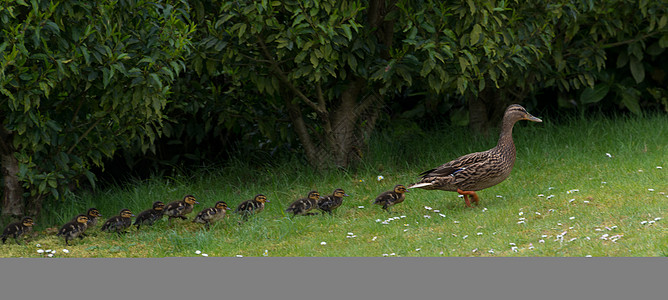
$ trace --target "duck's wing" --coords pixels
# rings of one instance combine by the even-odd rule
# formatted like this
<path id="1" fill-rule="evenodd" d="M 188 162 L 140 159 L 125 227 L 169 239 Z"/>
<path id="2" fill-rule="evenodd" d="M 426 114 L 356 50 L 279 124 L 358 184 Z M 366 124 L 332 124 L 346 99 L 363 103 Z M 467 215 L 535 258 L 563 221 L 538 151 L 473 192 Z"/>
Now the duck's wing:
<path id="1" fill-rule="evenodd" d="M 442 177 L 451 175 L 479 165 L 482 162 L 489 161 L 493 156 L 487 151 L 482 152 L 477 152 L 468 154 L 460 157 L 444 164 L 436 168 L 425 171 L 419 174 L 423 180 L 424 179 L 432 177 Z"/>

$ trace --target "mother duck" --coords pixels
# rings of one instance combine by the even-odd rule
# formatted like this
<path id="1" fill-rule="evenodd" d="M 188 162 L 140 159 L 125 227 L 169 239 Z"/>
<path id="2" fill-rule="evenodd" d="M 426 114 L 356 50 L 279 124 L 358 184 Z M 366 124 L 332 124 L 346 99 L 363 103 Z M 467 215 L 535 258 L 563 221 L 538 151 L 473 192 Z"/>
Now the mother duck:
<path id="1" fill-rule="evenodd" d="M 509 176 L 514 164 L 516 156 L 516 151 L 512 136 L 512 130 L 515 123 L 520 120 L 524 120 L 536 122 L 542 122 L 542 120 L 530 114 L 521 105 L 513 104 L 506 109 L 502 122 L 502 126 L 498 144 L 493 148 L 486 151 L 467 154 L 444 164 L 436 168 L 420 173 L 421 180 L 407 188 L 420 188 L 428 190 L 456 191 L 463 196 L 467 206 L 472 207 L 468 196 L 473 196 L 473 202 L 478 203 L 480 197 L 474 192 L 496 185 L 503 181 Z"/>

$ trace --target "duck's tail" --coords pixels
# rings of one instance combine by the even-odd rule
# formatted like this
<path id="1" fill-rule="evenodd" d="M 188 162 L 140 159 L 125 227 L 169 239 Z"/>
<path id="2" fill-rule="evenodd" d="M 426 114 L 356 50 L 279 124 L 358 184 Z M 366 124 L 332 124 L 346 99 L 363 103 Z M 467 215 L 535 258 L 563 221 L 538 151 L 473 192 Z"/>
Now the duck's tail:
<path id="1" fill-rule="evenodd" d="M 407 189 L 417 188 L 421 188 L 431 186 L 434 184 L 431 182 L 426 182 L 424 183 L 417 183 L 410 185 Z"/>

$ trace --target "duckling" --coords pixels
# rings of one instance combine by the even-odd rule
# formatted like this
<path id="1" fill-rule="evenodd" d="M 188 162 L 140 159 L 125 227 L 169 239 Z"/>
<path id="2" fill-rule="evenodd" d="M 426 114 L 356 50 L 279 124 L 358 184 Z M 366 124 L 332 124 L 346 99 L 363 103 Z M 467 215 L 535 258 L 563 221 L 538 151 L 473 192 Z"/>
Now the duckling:
<path id="1" fill-rule="evenodd" d="M 6 239 L 11 235 L 15 240 L 18 245 L 21 245 L 18 239 L 24 234 L 30 232 L 35 224 L 32 217 L 24 217 L 20 222 L 16 222 L 8 224 L 4 229 L 1 238 L 3 244 L 5 244 Z"/>
<path id="2" fill-rule="evenodd" d="M 250 215 L 260 213 L 264 208 L 266 203 L 270 202 L 265 195 L 261 194 L 257 194 L 254 198 L 241 202 L 238 206 L 235 212 L 240 214 L 246 218 Z"/>
<path id="3" fill-rule="evenodd" d="M 318 204 L 320 210 L 322 210 L 322 214 L 328 212 L 331 216 L 333 211 L 337 208 L 342 205 L 343 197 L 348 197 L 349 195 L 345 193 L 343 189 L 338 188 L 334 190 L 333 195 L 324 196 L 326 197 L 321 198 Z"/>
<path id="4" fill-rule="evenodd" d="M 115 232 L 119 234 L 126 233 L 125 230 L 132 224 L 131 217 L 136 216 L 128 209 L 122 209 L 118 215 L 110 218 L 102 225 L 101 230 L 109 232 Z"/>
<path id="5" fill-rule="evenodd" d="M 205 224 L 206 228 L 209 229 L 210 223 L 223 219 L 225 215 L 227 210 L 231 210 L 224 201 L 217 201 L 214 207 L 207 208 L 199 212 L 193 220 L 194 223 L 201 223 Z"/>
<path id="6" fill-rule="evenodd" d="M 409 191 L 407 191 L 404 185 L 399 184 L 394 187 L 393 190 L 384 192 L 377 196 L 377 197 L 373 203 L 374 204 L 382 205 L 382 209 L 388 211 L 388 208 L 396 204 L 403 202 L 405 199 L 405 193 Z"/>
<path id="7" fill-rule="evenodd" d="M 317 191 L 313 190 L 308 193 L 307 198 L 302 198 L 297 200 L 290 204 L 288 208 L 284 211 L 287 213 L 293 213 L 293 216 L 302 215 L 313 215 L 313 213 L 308 213 L 313 209 L 318 207 L 318 204 L 320 199 L 320 195 Z"/>
<path id="8" fill-rule="evenodd" d="M 184 220 L 188 218 L 184 215 L 191 213 L 193 209 L 193 204 L 199 204 L 196 199 L 193 195 L 187 195 L 182 199 L 184 200 L 172 202 L 167 205 L 164 210 L 164 214 L 168 216 L 168 221 L 171 225 L 171 219 L 176 218 L 180 218 Z"/>
<path id="9" fill-rule="evenodd" d="M 69 246 L 69 240 L 71 240 L 78 237 L 78 238 L 83 239 L 83 232 L 87 229 L 88 225 L 89 218 L 86 214 L 81 214 L 77 216 L 73 220 L 63 225 L 58 232 L 56 236 L 63 236 L 65 239 L 66 245 Z"/>
<path id="10" fill-rule="evenodd" d="M 141 212 L 137 216 L 133 225 L 136 225 L 137 231 L 141 225 L 145 224 L 146 225 L 152 225 L 163 217 L 164 213 L 165 204 L 160 201 L 155 201 L 152 206 L 152 208 Z"/>
<path id="11" fill-rule="evenodd" d="M 83 233 L 82 231 L 81 235 L 86 236 L 88 235 L 84 232 L 89 228 L 91 228 L 97 225 L 98 220 L 99 219 L 97 218 L 102 216 L 99 211 L 95 208 L 89 208 L 85 214 L 88 218 L 87 225 Z M 78 216 L 74 218 L 70 221 L 76 222 Z"/>
<path id="12" fill-rule="evenodd" d="M 102 215 L 97 208 L 89 208 L 86 214 L 88 217 L 87 227 L 92 227 L 96 226 L 98 222 L 98 218 L 103 216 Z"/>

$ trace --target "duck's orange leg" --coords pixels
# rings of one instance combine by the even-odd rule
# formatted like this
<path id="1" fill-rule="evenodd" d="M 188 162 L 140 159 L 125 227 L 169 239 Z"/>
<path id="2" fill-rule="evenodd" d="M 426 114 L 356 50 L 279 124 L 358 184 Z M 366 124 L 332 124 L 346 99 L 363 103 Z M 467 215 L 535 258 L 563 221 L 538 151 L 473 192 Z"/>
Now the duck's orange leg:
<path id="1" fill-rule="evenodd" d="M 464 191 L 460 189 L 457 189 L 457 192 L 462 195 L 464 196 L 466 206 L 469 207 L 471 207 L 471 203 L 468 197 L 470 194 L 473 198 L 473 203 L 474 201 L 477 205 L 479 202 L 479 198 L 477 194 L 473 191 Z"/>

